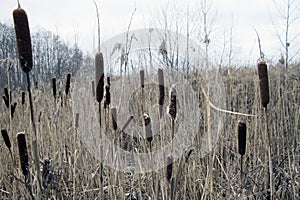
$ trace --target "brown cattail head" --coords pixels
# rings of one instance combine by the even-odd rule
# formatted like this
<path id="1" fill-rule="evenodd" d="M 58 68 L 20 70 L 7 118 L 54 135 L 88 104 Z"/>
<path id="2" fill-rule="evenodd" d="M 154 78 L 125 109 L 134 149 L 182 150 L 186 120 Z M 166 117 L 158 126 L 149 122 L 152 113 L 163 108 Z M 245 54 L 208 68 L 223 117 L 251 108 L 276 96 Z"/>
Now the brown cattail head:
<path id="1" fill-rule="evenodd" d="M 151 143 L 153 139 L 152 129 L 151 120 L 150 116 L 148 114 L 144 113 L 144 120 L 145 126 L 146 138 L 149 143 Z"/>
<path id="2" fill-rule="evenodd" d="M 112 124 L 113 130 L 115 130 L 116 131 L 118 127 L 117 124 L 117 110 L 115 106 L 112 106 L 111 109 Z"/>
<path id="3" fill-rule="evenodd" d="M 176 119 L 177 111 L 177 92 L 175 87 L 173 85 L 170 91 L 170 98 L 169 113 L 173 121 L 174 120 Z"/>
<path id="4" fill-rule="evenodd" d="M 13 119 L 15 111 L 16 110 L 17 102 L 15 102 L 15 103 L 11 105 L 11 116 Z"/>
<path id="5" fill-rule="evenodd" d="M 140 85 L 143 89 L 144 87 L 144 85 L 145 73 L 143 69 L 141 70 L 140 71 Z"/>
<path id="6" fill-rule="evenodd" d="M 56 78 L 54 78 L 56 77 L 52 78 L 52 86 L 53 92 L 53 96 L 56 100 L 57 95 L 56 84 Z"/>
<path id="7" fill-rule="evenodd" d="M 8 109 L 9 107 L 9 97 L 8 88 L 4 88 L 4 94 L 3 99 L 5 104 Z"/>
<path id="8" fill-rule="evenodd" d="M 246 145 L 246 131 L 247 133 L 246 123 L 244 122 L 239 122 L 238 127 L 238 146 L 239 154 L 241 155 L 245 155 Z"/>
<path id="9" fill-rule="evenodd" d="M 30 31 L 26 11 L 19 7 L 13 11 L 14 26 L 15 28 L 16 39 L 18 50 L 18 54 L 21 67 L 24 72 L 27 73 L 31 71 L 33 64 L 32 53 L 32 49 Z"/>
<path id="10" fill-rule="evenodd" d="M 173 159 L 172 155 L 168 155 L 170 156 L 167 156 L 166 163 L 167 167 L 166 172 L 166 178 L 169 183 L 170 183 L 171 177 L 172 177 L 173 165 Z"/>
<path id="11" fill-rule="evenodd" d="M 24 90 L 22 93 L 22 99 L 21 102 L 23 106 L 25 103 L 25 98 L 26 96 Z"/>
<path id="12" fill-rule="evenodd" d="M 100 104 L 102 100 L 104 95 L 104 64 L 103 57 L 102 53 L 97 53 L 95 57 L 95 73 L 96 91 L 96 99 Z"/>
<path id="13" fill-rule="evenodd" d="M 6 129 L 2 129 L 1 132 L 2 136 L 6 146 L 7 146 L 8 149 L 12 148 L 11 147 L 11 143 L 9 138 L 8 133 Z"/>
<path id="14" fill-rule="evenodd" d="M 158 74 L 159 90 L 159 114 L 161 119 L 163 113 L 164 99 L 165 95 L 164 88 L 164 78 L 163 71 L 160 67 L 158 70 Z"/>
<path id="15" fill-rule="evenodd" d="M 107 107 L 108 109 L 111 101 L 110 91 L 110 87 L 111 86 L 107 85 L 105 87 L 105 97 L 104 106 L 105 110 Z"/>
<path id="16" fill-rule="evenodd" d="M 17 134 L 17 138 L 19 151 L 21 167 L 23 175 L 26 177 L 27 177 L 29 172 L 28 155 L 27 147 L 26 143 L 25 134 L 22 132 L 21 132 Z"/>
<path id="17" fill-rule="evenodd" d="M 70 90 L 71 75 L 70 73 L 69 73 L 68 72 L 67 77 L 65 91 L 66 95 L 68 95 Z"/>
<path id="18" fill-rule="evenodd" d="M 258 66 L 258 70 L 259 80 L 260 87 L 261 103 L 264 108 L 266 108 L 268 103 L 269 103 L 269 88 L 268 75 L 268 71 L 266 62 L 263 60 L 261 61 L 259 61 L 257 65 Z"/>

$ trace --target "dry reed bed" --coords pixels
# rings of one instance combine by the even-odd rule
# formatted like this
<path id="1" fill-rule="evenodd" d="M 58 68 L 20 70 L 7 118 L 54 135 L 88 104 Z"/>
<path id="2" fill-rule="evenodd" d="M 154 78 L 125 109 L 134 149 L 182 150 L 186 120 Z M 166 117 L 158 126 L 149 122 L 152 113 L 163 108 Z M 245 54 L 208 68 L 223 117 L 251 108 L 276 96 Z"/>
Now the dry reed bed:
<path id="1" fill-rule="evenodd" d="M 257 117 L 244 117 L 232 115 L 227 115 L 221 136 L 215 148 L 215 159 L 213 165 L 213 199 L 234 199 L 247 196 L 251 199 L 262 199 L 268 194 L 264 187 L 264 182 L 268 177 L 266 142 L 263 137 L 264 127 L 264 117 L 262 108 L 260 104 L 258 79 L 256 69 L 241 68 L 239 69 L 228 69 L 224 74 L 227 108 L 229 110 L 255 114 Z M 72 112 L 71 96 L 65 96 L 65 79 L 61 84 L 57 83 L 57 97 L 55 101 L 52 92 L 52 85 L 40 83 L 38 88 L 33 90 L 36 123 L 39 140 L 39 153 L 44 171 L 42 172 L 44 188 L 43 196 L 55 199 L 70 198 L 81 199 L 95 199 L 99 194 L 99 184 L 98 161 L 86 149 L 78 139 L 75 127 L 75 117 Z M 299 130 L 299 104 L 300 100 L 299 83 L 300 72 L 299 66 L 291 67 L 289 81 L 290 88 L 284 91 L 281 86 L 281 67 L 270 68 L 269 72 L 270 90 L 270 132 L 272 136 L 272 152 L 275 192 L 275 197 L 281 199 L 292 199 L 299 195 L 300 184 L 299 169 L 300 165 L 299 155 L 300 151 Z M 17 103 L 15 114 L 10 123 L 9 116 L 9 111 L 2 100 L 0 104 L 0 119 L 1 129 L 7 129 L 12 145 L 12 153 L 16 161 L 13 183 L 11 183 L 11 171 L 12 165 L 9 152 L 5 145 L 4 141 L 0 140 L 0 150 L 1 156 L 0 169 L 0 196 L 4 199 L 10 196 L 21 199 L 31 198 L 26 186 L 22 183 L 23 177 L 18 158 L 19 156 L 16 134 L 20 131 L 25 131 L 29 156 L 29 171 L 34 177 L 34 167 L 31 142 L 32 132 L 29 118 L 30 112 L 26 102 L 22 108 L 22 91 L 17 89 L 12 92 L 12 101 Z M 202 197 L 208 198 L 208 193 L 204 188 L 209 160 L 208 157 L 200 158 L 196 148 L 185 165 L 181 169 L 183 176 L 179 177 L 176 195 L 177 199 L 198 199 Z M 149 174 L 140 175 L 133 173 L 120 172 L 117 176 L 110 168 L 104 167 L 104 194 L 106 199 L 121 198 L 127 193 L 135 193 L 144 199 L 152 195 L 149 191 L 153 176 Z M 240 155 L 238 154 L 237 127 L 238 120 L 246 121 L 247 125 L 247 140 L 246 151 L 243 161 L 243 167 L 244 177 L 242 190 L 240 186 Z M 157 182 L 166 174 L 160 169 L 153 178 Z M 33 194 L 36 187 L 36 181 L 32 182 Z M 178 162 L 174 162 L 173 167 L 178 166 Z M 6 193 L 14 190 L 14 195 Z M 112 78 L 112 87 L 116 87 Z M 62 105 L 60 95 L 64 97 Z M 72 93 L 72 83 L 69 91 Z M 161 185 L 156 188 L 161 191 Z M 205 117 L 205 108 L 202 113 Z"/>

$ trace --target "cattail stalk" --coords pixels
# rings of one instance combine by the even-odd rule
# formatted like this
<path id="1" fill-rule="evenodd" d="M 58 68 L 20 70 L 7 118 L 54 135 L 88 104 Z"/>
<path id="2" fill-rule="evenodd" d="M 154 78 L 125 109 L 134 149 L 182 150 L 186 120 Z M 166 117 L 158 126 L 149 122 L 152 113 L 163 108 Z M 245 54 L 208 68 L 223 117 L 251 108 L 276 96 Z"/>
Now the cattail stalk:
<path id="1" fill-rule="evenodd" d="M 246 127 L 246 123 L 244 122 L 239 122 L 238 127 L 238 151 L 241 157 L 240 163 L 241 171 L 241 177 L 240 175 L 241 181 L 241 188 L 243 184 L 242 178 L 243 170 L 243 156 L 245 155 L 246 145 L 246 134 L 247 130 Z"/>
<path id="2" fill-rule="evenodd" d="M 270 98 L 269 95 L 269 90 L 268 71 L 266 62 L 264 59 L 260 59 L 260 60 L 257 65 L 258 69 L 259 83 L 260 89 L 261 103 L 264 108 L 265 116 L 265 133 L 267 142 L 268 150 L 269 173 L 269 183 L 271 199 L 273 199 L 274 195 L 273 180 L 273 170 L 272 163 L 271 144 L 271 138 L 269 130 L 269 115 L 268 111 L 267 106 L 269 103 Z"/>
<path id="3" fill-rule="evenodd" d="M 177 114 L 177 92 L 175 87 L 173 85 L 170 91 L 170 98 L 169 113 L 171 117 L 172 123 L 172 139 L 174 136 L 175 121 Z"/>
<path id="4" fill-rule="evenodd" d="M 57 96 L 56 82 L 56 78 L 54 78 L 56 77 L 52 78 L 52 84 L 53 96 L 55 100 Z"/>
<path id="5" fill-rule="evenodd" d="M 37 137 L 36 124 L 35 126 L 34 114 L 30 84 L 30 80 L 29 73 L 31 70 L 33 65 L 32 58 L 32 49 L 30 33 L 29 25 L 27 15 L 25 11 L 19 5 L 18 8 L 13 11 L 13 15 L 15 31 L 18 50 L 18 53 L 20 65 L 22 70 L 26 73 L 27 79 L 27 87 L 29 95 L 29 99 L 31 115 L 31 120 L 33 128 L 34 133 L 32 143 L 32 145 L 34 153 L 34 160 L 36 169 L 36 173 L 38 181 L 38 197 L 39 197 L 41 189 L 40 175 L 39 160 L 38 152 Z"/>
<path id="6" fill-rule="evenodd" d="M 164 99 L 165 95 L 164 86 L 164 78 L 163 71 L 160 67 L 158 70 L 158 75 L 159 91 L 159 115 L 161 119 L 163 115 Z"/>
<path id="7" fill-rule="evenodd" d="M 67 76 L 66 84 L 65 91 L 66 96 L 68 96 L 70 89 L 71 75 L 72 74 L 68 73 Z"/>
<path id="8" fill-rule="evenodd" d="M 117 131 L 118 126 L 117 123 L 117 110 L 115 106 L 112 106 L 111 109 L 112 124 L 112 127 L 114 131 Z"/>
<path id="9" fill-rule="evenodd" d="M 25 177 L 26 183 L 28 180 L 29 176 L 29 167 L 27 146 L 26 141 L 25 134 L 22 132 L 21 132 L 17 134 L 17 138 L 19 151 L 20 161 L 22 172 Z"/>
<path id="10" fill-rule="evenodd" d="M 173 199 L 173 190 L 172 192 L 173 186 L 172 174 L 173 172 L 173 157 L 172 155 L 168 155 L 166 159 L 166 173 L 167 187 L 169 192 L 167 192 L 167 195 L 171 194 L 170 195 L 170 199 Z M 167 199 L 169 199 L 168 196 Z"/>
<path id="11" fill-rule="evenodd" d="M 96 54 L 95 59 L 95 73 L 96 91 L 96 99 L 98 103 L 99 111 L 98 109 L 99 115 L 99 121 L 100 131 L 101 129 L 101 103 L 103 99 L 104 93 L 104 67 L 103 56 L 101 52 L 100 52 Z M 103 165 L 102 160 L 103 152 L 102 145 L 101 143 L 100 150 L 101 161 L 100 166 L 100 191 L 101 199 L 103 196 Z M 102 135 L 100 132 L 100 140 L 102 144 Z"/>
<path id="12" fill-rule="evenodd" d="M 4 94 L 3 99 L 5 104 L 7 108 L 9 108 L 10 100 L 9 93 L 8 92 L 8 88 L 4 88 Z"/>

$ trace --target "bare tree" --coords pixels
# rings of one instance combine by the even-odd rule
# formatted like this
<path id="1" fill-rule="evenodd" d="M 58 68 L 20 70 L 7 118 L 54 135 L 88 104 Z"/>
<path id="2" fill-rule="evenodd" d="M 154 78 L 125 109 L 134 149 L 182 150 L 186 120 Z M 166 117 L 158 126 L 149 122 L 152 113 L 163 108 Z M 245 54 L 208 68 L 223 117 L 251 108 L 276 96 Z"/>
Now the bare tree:
<path id="1" fill-rule="evenodd" d="M 295 50 L 296 44 L 296 40 L 300 34 L 300 32 L 296 34 L 292 35 L 291 34 L 292 24 L 293 26 L 298 19 L 299 21 L 300 13 L 300 5 L 298 0 L 273 0 L 273 3 L 277 11 L 279 19 L 279 24 L 272 20 L 273 25 L 276 33 L 276 36 L 280 42 L 281 45 L 284 50 L 285 58 L 286 59 L 280 59 L 281 63 L 284 64 L 285 68 L 286 75 L 287 75 L 289 64 L 294 57 L 300 52 L 300 49 L 294 51 L 292 55 L 290 55 L 290 50 Z"/>

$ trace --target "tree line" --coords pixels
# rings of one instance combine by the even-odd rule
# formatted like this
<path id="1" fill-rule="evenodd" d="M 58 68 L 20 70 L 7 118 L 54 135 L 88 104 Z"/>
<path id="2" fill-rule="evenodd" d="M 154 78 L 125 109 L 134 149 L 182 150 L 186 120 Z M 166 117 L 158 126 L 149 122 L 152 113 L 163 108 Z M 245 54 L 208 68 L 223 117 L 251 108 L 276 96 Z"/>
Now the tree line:
<path id="1" fill-rule="evenodd" d="M 48 81 L 55 76 L 58 79 L 65 78 L 67 73 L 69 72 L 75 75 L 76 73 L 83 64 L 84 60 L 84 56 L 82 51 L 77 44 L 69 45 L 58 35 L 46 30 L 42 29 L 35 32 L 31 32 L 31 38 L 33 55 L 33 59 L 32 80 L 35 83 L 41 81 Z M 0 73 L 0 86 L 2 87 L 6 85 L 9 77 L 12 86 L 22 86 L 26 82 L 25 75 L 20 68 L 18 61 L 15 34 L 13 25 L 2 23 L 0 23 L 0 58 L 1 62 Z"/>

